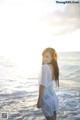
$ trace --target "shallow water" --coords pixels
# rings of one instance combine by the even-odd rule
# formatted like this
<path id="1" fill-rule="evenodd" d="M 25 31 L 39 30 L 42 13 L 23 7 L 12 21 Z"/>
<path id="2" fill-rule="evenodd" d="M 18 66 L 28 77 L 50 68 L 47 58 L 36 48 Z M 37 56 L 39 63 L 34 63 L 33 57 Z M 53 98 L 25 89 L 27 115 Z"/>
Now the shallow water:
<path id="1" fill-rule="evenodd" d="M 4 80 L 4 83 L 1 81 L 2 86 L 3 86 L 4 90 L 2 92 L 2 88 L 0 88 L 0 111 L 3 112 L 7 112 L 8 114 L 8 119 L 15 120 L 27 120 L 25 119 L 33 120 L 37 119 L 36 120 L 40 119 L 41 120 L 45 120 L 44 115 L 43 117 L 42 111 L 36 108 L 37 99 L 38 95 L 38 88 L 37 79 L 28 79 L 23 81 L 19 80 L 21 81 L 18 80 L 16 84 L 14 83 L 17 81 L 13 80 L 9 81 L 8 80 Z M 74 117 L 72 116 L 80 115 L 80 95 L 79 84 L 76 83 L 76 87 L 71 87 L 71 83 L 69 87 L 69 85 L 65 85 L 63 81 L 61 81 L 59 91 L 56 91 L 57 97 L 58 95 L 59 103 L 59 108 L 58 119 L 61 120 L 59 119 L 63 120 L 71 116 Z M 6 85 L 4 87 L 3 83 L 4 84 Z M 63 87 L 64 85 L 65 87 L 65 88 Z"/>
<path id="2" fill-rule="evenodd" d="M 0 120 L 2 120 L 2 113 L 7 113 L 8 115 L 8 119 L 11 120 L 45 120 L 45 118 L 42 113 L 41 109 L 37 109 L 36 106 L 38 95 L 38 79 L 36 79 L 31 76 L 33 78 L 28 79 L 20 76 L 16 73 L 14 67 L 10 65 L 9 66 L 5 64 L 0 61 Z M 60 53 L 59 55 L 59 59 L 60 77 L 60 87 L 58 92 L 55 88 L 55 91 L 58 97 L 59 101 L 59 111 L 57 116 L 57 120 L 80 120 L 80 52 L 76 53 Z M 76 54 L 76 58 L 75 56 Z"/>

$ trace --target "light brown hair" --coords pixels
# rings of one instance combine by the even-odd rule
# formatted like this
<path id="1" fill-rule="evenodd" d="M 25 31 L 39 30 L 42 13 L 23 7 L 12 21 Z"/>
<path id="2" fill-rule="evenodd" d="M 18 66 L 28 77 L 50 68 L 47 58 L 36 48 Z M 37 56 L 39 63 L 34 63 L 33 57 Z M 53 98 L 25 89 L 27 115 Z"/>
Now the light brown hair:
<path id="1" fill-rule="evenodd" d="M 57 53 L 54 48 L 49 47 L 49 48 L 44 49 L 43 53 L 42 51 L 42 56 L 46 55 L 44 54 L 48 52 L 49 52 L 52 58 L 53 57 L 52 61 L 51 62 L 51 63 L 48 64 L 52 64 L 53 68 L 53 70 L 54 74 L 53 72 L 55 81 L 58 81 L 58 87 L 59 85 L 59 69 L 57 61 Z M 42 64 L 45 64 L 43 62 L 42 60 Z"/>

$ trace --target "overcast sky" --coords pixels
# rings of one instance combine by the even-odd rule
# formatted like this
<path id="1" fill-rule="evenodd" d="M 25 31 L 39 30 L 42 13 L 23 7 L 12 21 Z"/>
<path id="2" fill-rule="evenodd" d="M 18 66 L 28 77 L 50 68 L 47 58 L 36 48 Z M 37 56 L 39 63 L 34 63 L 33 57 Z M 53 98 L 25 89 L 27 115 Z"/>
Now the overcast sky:
<path id="1" fill-rule="evenodd" d="M 54 34 L 58 35 L 65 34 L 72 32 L 73 32 L 80 29 L 80 4 L 75 5 L 74 3 L 74 5 L 68 4 L 70 5 L 66 5 L 63 11 L 59 10 L 54 11 L 50 13 L 50 14 L 45 17 L 45 19 L 50 26 L 54 29 L 55 26 L 56 30 L 53 34 L 56 35 Z M 60 28 L 59 30 L 57 29 Z"/>

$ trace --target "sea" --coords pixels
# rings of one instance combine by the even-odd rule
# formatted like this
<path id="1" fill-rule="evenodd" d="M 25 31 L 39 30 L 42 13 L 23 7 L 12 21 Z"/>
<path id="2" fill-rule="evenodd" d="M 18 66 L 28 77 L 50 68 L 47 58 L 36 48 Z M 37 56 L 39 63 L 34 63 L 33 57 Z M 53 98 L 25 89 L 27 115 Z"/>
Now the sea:
<path id="1" fill-rule="evenodd" d="M 41 110 L 36 107 L 38 96 L 38 74 L 35 74 L 35 76 L 29 76 L 28 78 L 23 76 L 17 72 L 16 73 L 16 68 L 13 63 L 7 60 L 2 56 L 0 56 L 0 120 L 46 120 Z M 59 101 L 59 110 L 57 116 L 57 120 L 80 120 L 80 52 L 59 52 L 58 54 L 58 58 L 59 74 L 60 72 L 59 79 L 60 86 L 59 88 L 55 87 L 54 88 L 55 91 Z"/>

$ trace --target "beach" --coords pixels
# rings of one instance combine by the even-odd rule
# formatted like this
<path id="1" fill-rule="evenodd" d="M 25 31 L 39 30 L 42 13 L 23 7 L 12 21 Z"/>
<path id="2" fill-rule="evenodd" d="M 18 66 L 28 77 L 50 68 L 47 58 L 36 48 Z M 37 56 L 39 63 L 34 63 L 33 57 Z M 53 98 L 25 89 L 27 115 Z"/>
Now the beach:
<path id="1" fill-rule="evenodd" d="M 0 63 L 0 84 L 0 120 L 4 120 L 4 118 L 4 117 L 7 113 L 7 118 L 5 118 L 7 120 L 7 119 L 10 120 L 46 120 L 41 110 L 36 107 L 38 95 L 38 78 L 26 78 L 18 76 L 15 76 L 9 67 L 9 66 L 4 67 L 2 63 Z M 64 57 L 61 57 L 59 65 L 61 70 L 60 77 L 60 83 L 59 92 L 55 87 L 54 89 L 58 98 L 59 102 L 59 110 L 57 116 L 57 120 L 80 120 L 80 83 L 79 79 L 80 67 L 80 59 L 79 55 L 76 55 L 79 57 L 75 60 L 74 61 L 74 56 L 71 60 L 71 55 L 73 56 L 73 54 L 68 55 L 69 57 L 67 58 L 67 55 L 65 57 L 61 54 Z M 65 59 L 66 57 L 67 59 L 67 61 Z M 10 71 L 9 73 L 8 75 L 8 71 Z M 74 64 L 74 69 L 73 67 Z M 67 73 L 65 74 L 62 73 Z M 63 58 L 63 62 L 62 60 Z M 70 59 L 71 61 L 69 61 Z M 67 62 L 68 60 L 69 62 Z M 75 65 L 74 63 L 75 62 Z"/>
<path id="2" fill-rule="evenodd" d="M 45 120 L 45 118 L 42 113 L 41 109 L 37 109 L 36 105 L 37 101 L 38 93 L 38 88 L 36 83 L 37 81 L 37 79 L 28 79 L 26 84 L 25 79 L 23 83 L 19 81 L 17 82 L 19 82 L 18 86 L 14 85 L 13 89 L 15 89 L 15 91 L 11 93 L 11 90 L 9 94 L 9 88 L 5 87 L 4 90 L 5 93 L 1 94 L 0 95 L 0 109 L 1 113 L 8 113 L 8 119 L 11 120 L 36 120 L 40 119 L 41 120 Z M 71 88 L 71 84 L 70 87 L 68 83 L 68 85 L 62 81 L 61 80 L 59 91 L 56 91 L 57 97 L 58 95 L 59 103 L 59 111 L 57 117 L 58 120 L 79 120 L 80 118 L 80 95 L 79 84 L 74 83 L 74 85 L 72 85 L 72 90 Z M 11 85 L 13 85 L 15 82 L 15 80 L 12 80 L 10 84 Z M 9 84 L 8 83 L 7 79 L 5 84 Z M 75 86 L 76 84 L 76 88 Z M 27 88 L 29 89 L 26 89 Z"/>

